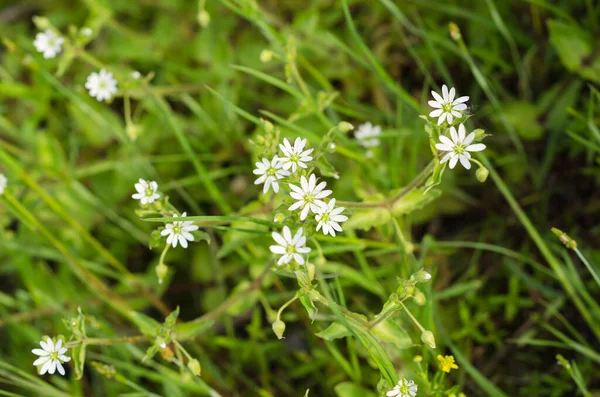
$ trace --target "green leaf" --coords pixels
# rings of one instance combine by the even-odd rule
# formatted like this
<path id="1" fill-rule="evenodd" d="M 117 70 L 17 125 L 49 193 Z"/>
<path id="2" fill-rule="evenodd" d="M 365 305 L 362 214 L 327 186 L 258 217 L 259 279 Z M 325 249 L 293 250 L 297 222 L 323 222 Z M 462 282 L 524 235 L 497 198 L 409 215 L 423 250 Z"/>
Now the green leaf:
<path id="1" fill-rule="evenodd" d="M 142 362 L 144 362 L 149 359 L 150 359 L 158 352 L 160 347 L 158 345 L 154 344 L 147 349 L 146 353 L 142 359 Z"/>
<path id="2" fill-rule="evenodd" d="M 555 20 L 548 20 L 548 27 L 550 34 L 550 41 L 556 50 L 562 63 L 569 71 L 578 73 L 582 77 L 596 82 L 600 82 L 600 58 L 593 55 L 593 42 L 589 33 L 579 28 L 579 26 Z"/>
<path id="3" fill-rule="evenodd" d="M 373 208 L 375 209 L 359 210 L 354 213 L 344 225 L 345 228 L 349 229 L 359 229 L 368 230 L 375 227 L 387 224 L 391 219 L 391 215 L 389 210 L 384 208 Z"/>
<path id="4" fill-rule="evenodd" d="M 310 319 L 314 321 L 318 312 L 318 310 L 311 299 L 308 295 L 302 291 L 303 292 L 299 292 L 299 299 L 307 311 Z"/>
<path id="5" fill-rule="evenodd" d="M 504 115 L 506 119 L 523 139 L 530 140 L 536 140 L 542 137 L 544 131 L 542 126 L 538 121 L 538 113 L 535 105 L 525 101 L 514 101 L 506 105 Z"/>
<path id="6" fill-rule="evenodd" d="M 441 183 L 443 174 L 446 168 L 447 162 L 442 164 L 438 161 L 436 161 L 432 174 L 427 180 L 424 189 L 423 194 L 427 194 L 431 189 Z M 437 154 L 437 149 L 435 149 L 435 150 Z"/>
<path id="7" fill-rule="evenodd" d="M 413 347 L 414 345 L 409 335 L 404 329 L 391 319 L 383 320 L 371 329 L 371 334 L 381 341 L 392 344 L 396 347 L 401 350 Z"/>
<path id="8" fill-rule="evenodd" d="M 324 330 L 320 332 L 315 334 L 317 336 L 323 339 L 330 341 L 337 339 L 346 337 L 351 335 L 351 334 L 346 327 L 338 322 L 334 322 Z"/>
<path id="9" fill-rule="evenodd" d="M 73 347 L 71 355 L 73 360 L 73 365 L 75 370 L 76 378 L 74 379 L 78 380 L 82 378 L 83 376 L 85 362 L 86 352 L 86 343 L 82 342 L 81 344 Z"/>
<path id="10" fill-rule="evenodd" d="M 353 383 L 349 382 L 345 382 L 339 384 L 334 387 L 335 392 L 338 397 L 375 397 L 376 394 L 369 390 L 363 388 Z"/>
<path id="11" fill-rule="evenodd" d="M 152 318 L 142 313 L 136 312 L 132 312 L 131 317 L 142 333 L 147 336 L 154 337 L 157 329 L 161 328 L 161 324 Z"/>
<path id="12" fill-rule="evenodd" d="M 414 211 L 422 208 L 429 203 L 441 196 L 442 192 L 436 189 L 432 189 L 425 193 L 423 188 L 419 189 L 415 189 L 411 191 L 395 203 L 392 209 L 392 212 L 394 216 L 409 214 Z"/>

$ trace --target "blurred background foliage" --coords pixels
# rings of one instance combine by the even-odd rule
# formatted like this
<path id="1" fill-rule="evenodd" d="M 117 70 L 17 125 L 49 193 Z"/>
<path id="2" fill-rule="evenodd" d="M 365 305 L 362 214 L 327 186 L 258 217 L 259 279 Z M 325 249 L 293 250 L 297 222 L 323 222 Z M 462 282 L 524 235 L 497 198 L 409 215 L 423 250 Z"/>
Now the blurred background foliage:
<path id="1" fill-rule="evenodd" d="M 251 170 L 260 151 L 252 142 L 264 131 L 238 111 L 272 120 L 290 138 L 307 131 L 313 148 L 327 131 L 317 116 L 303 113 L 304 102 L 257 76 L 256 71 L 286 81 L 282 61 L 261 62 L 260 53 L 266 49 L 282 55 L 292 39 L 296 44 L 299 69 L 315 98 L 334 98 L 324 114 L 333 124 L 345 119 L 356 126 L 367 121 L 383 125 L 382 145 L 370 159 L 350 135 L 329 158 L 341 176 L 330 180 L 337 198 L 348 201 L 384 195 L 407 184 L 432 158 L 420 114 L 428 114 L 427 98 L 444 83 L 471 97 L 471 128 L 484 128 L 488 134 L 486 154 L 500 176 L 481 185 L 471 172 L 457 169 L 444 175 L 441 198 L 398 221 L 416 247 L 417 260 L 434 275 L 428 304 L 415 313 L 434 332 L 441 350 L 455 355 L 461 368 L 452 378 L 468 395 L 574 396 L 577 389 L 568 372 L 556 363 L 556 353 L 575 361 L 588 390 L 599 389 L 598 288 L 577 258 L 549 232 L 552 225 L 569 232 L 593 266 L 600 262 L 600 132 L 598 128 L 600 67 L 600 5 L 592 1 L 407 0 L 347 1 L 351 25 L 339 0 L 245 0 L 209 0 L 204 4 L 211 21 L 199 20 L 199 2 L 188 0 L 25 0 L 0 2 L 0 34 L 5 41 L 0 56 L 0 170 L 8 176 L 11 190 L 35 220 L 15 216 L 6 201 L 0 208 L 0 390 L 31 396 L 185 395 L 302 396 L 309 387 L 311 396 L 369 396 L 380 375 L 352 340 L 325 341 L 314 335 L 327 326 L 322 320 L 311 322 L 299 303 L 286 311 L 286 339 L 278 341 L 270 328 L 270 314 L 295 293 L 294 281 L 269 274 L 262 285 L 222 313 L 218 312 L 200 335 L 185 345 L 202 364 L 202 378 L 192 378 L 158 357 L 146 365 L 140 362 L 147 345 L 129 344 L 90 348 L 82 381 L 54 377 L 36 378 L 31 350 L 43 335 L 68 334 L 62 319 L 74 317 L 79 306 L 88 317 L 88 333 L 97 337 L 133 336 L 140 333 L 89 290 L 76 275 L 60 249 L 40 229 L 40 224 L 80 263 L 133 308 L 162 322 L 164 315 L 117 265 L 122 263 L 145 289 L 154 290 L 171 310 L 179 305 L 183 322 L 214 312 L 225 299 L 247 289 L 270 262 L 269 235 L 219 227 L 209 228 L 212 240 L 169 252 L 170 280 L 157 287 L 154 271 L 160 253 L 147 248 L 153 225 L 138 220 L 132 187 L 139 177 L 156 180 L 175 206 L 194 215 L 238 213 L 272 217 L 272 210 L 259 196 Z M 407 259 L 395 243 L 393 229 L 372 219 L 334 241 L 321 239 L 328 261 L 322 270 L 339 276 L 329 281 L 341 301 L 354 310 L 372 316 L 397 286 L 396 276 L 408 277 Z M 45 16 L 66 35 L 70 25 L 94 29 L 86 52 L 118 72 L 119 88 L 131 88 L 131 122 L 126 122 L 122 96 L 107 105 L 90 98 L 83 86 L 88 75 L 97 69 L 76 55 L 60 77 L 55 74 L 61 60 L 45 60 L 33 50 L 34 16 Z M 413 356 L 423 354 L 414 325 L 404 318 L 405 337 L 384 345 L 397 369 L 410 375 Z M 584 319 L 557 278 L 559 267 L 596 320 Z M 152 75 L 153 92 L 138 88 L 129 76 L 135 70 Z M 109 379 L 92 367 L 91 361 L 114 365 L 117 375 Z M 457 24 L 465 44 L 450 37 L 450 22 Z M 530 230 L 514 205 L 523 209 L 534 230 Z M 552 268 L 543 249 L 559 262 Z M 191 151 L 206 173 L 189 159 Z M 505 191 L 515 199 L 511 209 Z M 211 194 L 207 179 L 217 188 Z"/>

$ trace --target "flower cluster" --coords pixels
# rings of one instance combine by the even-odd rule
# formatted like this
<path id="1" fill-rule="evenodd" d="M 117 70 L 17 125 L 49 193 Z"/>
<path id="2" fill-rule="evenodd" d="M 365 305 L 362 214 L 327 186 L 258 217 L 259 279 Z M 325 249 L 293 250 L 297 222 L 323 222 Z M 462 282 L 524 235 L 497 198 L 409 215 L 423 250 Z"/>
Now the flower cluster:
<path id="1" fill-rule="evenodd" d="M 299 220 L 305 222 L 311 216 L 317 224 L 316 230 L 335 237 L 336 233 L 342 231 L 340 224 L 349 218 L 343 214 L 345 208 L 335 206 L 337 200 L 329 197 L 333 192 L 327 189 L 327 182 L 318 180 L 317 176 L 309 170 L 309 164 L 313 160 L 312 156 L 314 149 L 306 149 L 307 139 L 296 138 L 293 144 L 285 137 L 283 143 L 278 145 L 282 155 L 275 155 L 272 159 L 264 158 L 256 164 L 256 169 L 252 172 L 259 176 L 254 183 L 263 184 L 263 193 L 267 193 L 271 186 L 274 192 L 278 194 L 280 181 L 302 171 L 304 174 L 294 179 L 300 183 L 298 184 L 288 181 L 289 194 L 293 202 L 288 208 L 289 211 L 297 211 L 299 215 Z M 289 226 L 284 226 L 282 234 L 275 232 L 271 235 L 277 244 L 270 247 L 271 252 L 281 256 L 276 264 L 281 265 L 294 261 L 299 264 L 305 264 L 305 259 L 301 256 L 308 253 L 312 250 L 304 245 L 307 243 L 301 226 L 293 237 Z"/>
<path id="2" fill-rule="evenodd" d="M 108 101 L 117 93 L 117 81 L 111 72 L 101 69 L 98 73 L 94 72 L 89 75 L 84 87 L 88 90 L 90 96 L 94 97 L 99 101 Z M 62 52 L 62 47 L 65 42 L 65 38 L 60 35 L 53 29 L 46 29 L 42 32 L 37 33 L 33 44 L 37 51 L 42 54 L 45 59 L 54 58 Z M 94 31 L 88 27 L 81 28 L 80 34 L 85 37 L 91 37 Z"/>
<path id="3" fill-rule="evenodd" d="M 466 102 L 470 99 L 467 95 L 454 99 L 456 94 L 455 88 L 448 89 L 447 85 L 442 85 L 442 96 L 434 91 L 431 92 L 435 100 L 428 101 L 429 105 L 434 109 L 428 116 L 438 118 L 437 125 L 444 129 L 446 126 L 451 138 L 440 132 L 439 139 L 440 142 L 435 145 L 436 149 L 445 152 L 440 162 L 442 164 L 449 161 L 449 166 L 452 170 L 459 161 L 465 169 L 470 169 L 471 165 L 470 161 L 476 161 L 471 158 L 470 152 L 478 152 L 483 150 L 487 147 L 481 143 L 472 144 L 476 138 L 475 132 L 471 132 L 467 136 L 465 127 L 462 123 L 463 113 L 467 108 Z M 454 125 L 458 120 L 458 132 Z"/>

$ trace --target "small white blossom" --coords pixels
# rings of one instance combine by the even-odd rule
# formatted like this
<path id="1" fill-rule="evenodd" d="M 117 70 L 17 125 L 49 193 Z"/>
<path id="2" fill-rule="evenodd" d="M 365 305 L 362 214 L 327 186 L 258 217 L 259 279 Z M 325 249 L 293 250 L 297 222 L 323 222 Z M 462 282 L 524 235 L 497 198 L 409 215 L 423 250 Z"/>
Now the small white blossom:
<path id="1" fill-rule="evenodd" d="M 0 194 L 1 196 L 4 192 L 7 186 L 8 181 L 5 175 L 4 174 L 0 174 Z"/>
<path id="2" fill-rule="evenodd" d="M 296 138 L 293 148 L 287 138 L 284 138 L 284 143 L 279 145 L 280 148 L 284 155 L 280 160 L 282 164 L 282 168 L 285 170 L 291 169 L 292 172 L 296 172 L 297 168 L 300 167 L 306 169 L 307 167 L 306 163 L 314 159 L 310 155 L 314 149 L 303 150 L 308 140 L 304 139 Z"/>
<path id="3" fill-rule="evenodd" d="M 381 135 L 382 130 L 380 126 L 368 122 L 359 126 L 357 132 L 356 130 L 355 136 L 359 141 L 362 146 L 368 148 L 376 147 L 380 145 L 380 140 L 377 136 Z"/>
<path id="4" fill-rule="evenodd" d="M 62 48 L 61 47 L 64 42 L 64 38 L 58 35 L 51 29 L 46 29 L 45 31 L 37 34 L 35 39 L 33 43 L 35 47 L 38 52 L 43 53 L 44 58 L 54 58 L 57 54 L 61 52 Z"/>
<path id="5" fill-rule="evenodd" d="M 450 125 L 454 118 L 458 118 L 462 116 L 462 111 L 466 110 L 467 106 L 464 102 L 468 101 L 470 97 L 465 96 L 454 99 L 455 95 L 455 88 L 451 88 L 449 92 L 447 85 L 442 85 L 442 96 L 432 90 L 431 93 L 435 100 L 431 100 L 427 103 L 432 107 L 436 109 L 429 114 L 430 117 L 438 117 L 438 125 L 441 125 L 446 119 Z"/>
<path id="6" fill-rule="evenodd" d="M 328 204 L 321 205 L 315 217 L 315 218 L 318 223 L 316 229 L 318 231 L 322 228 L 325 235 L 329 234 L 333 237 L 335 237 L 335 232 L 342 232 L 342 229 L 339 223 L 348 220 L 348 216 L 341 215 L 345 208 L 343 207 L 339 207 L 335 208 L 336 199 L 331 199 Z"/>
<path id="7" fill-rule="evenodd" d="M 135 184 L 136 193 L 132 195 L 132 198 L 140 201 L 143 205 L 152 203 L 156 200 L 160 198 L 160 196 L 157 192 L 158 186 L 156 182 L 154 181 L 149 182 L 143 179 L 139 179 L 139 182 Z"/>
<path id="8" fill-rule="evenodd" d="M 141 73 L 139 71 L 136 71 L 132 72 L 132 78 L 135 79 L 139 79 L 141 77 Z"/>
<path id="9" fill-rule="evenodd" d="M 194 225 L 193 221 L 173 221 L 175 222 L 166 225 L 164 230 L 160 231 L 162 236 L 168 236 L 166 242 L 167 244 L 171 244 L 174 248 L 177 247 L 178 242 L 184 248 L 188 248 L 188 241 L 194 241 L 194 236 L 190 232 L 200 229 L 197 225 Z M 186 217 L 186 211 L 180 217 Z M 179 217 L 176 213 L 173 217 Z"/>
<path id="10" fill-rule="evenodd" d="M 101 69 L 99 73 L 92 72 L 86 81 L 85 86 L 88 89 L 90 96 L 95 97 L 98 101 L 109 100 L 117 91 L 117 82 L 112 74 L 104 69 Z"/>
<path id="11" fill-rule="evenodd" d="M 89 37 L 92 36 L 93 32 L 93 30 L 92 29 L 88 27 L 84 27 L 81 31 L 81 33 L 85 36 Z"/>
<path id="12" fill-rule="evenodd" d="M 466 132 L 463 124 L 459 124 L 458 133 L 454 127 L 450 127 L 451 141 L 448 137 L 441 135 L 440 138 L 440 143 L 436 144 L 436 149 L 449 152 L 441 159 L 440 164 L 450 160 L 449 166 L 452 170 L 459 160 L 466 169 L 470 169 L 471 165 L 469 161 L 471 157 L 469 152 L 476 152 L 484 150 L 487 147 L 482 143 L 470 145 L 475 137 L 475 133 L 471 132 L 468 136 L 465 137 Z"/>
<path id="13" fill-rule="evenodd" d="M 260 177 L 255 180 L 254 184 L 259 184 L 264 183 L 263 189 L 263 193 L 267 193 L 267 192 L 272 184 L 274 193 L 278 193 L 279 189 L 279 185 L 278 180 L 290 175 L 290 172 L 282 169 L 283 166 L 279 159 L 276 155 L 270 162 L 267 158 L 263 158 L 261 162 L 255 162 L 257 168 L 252 172 L 256 175 L 260 175 Z"/>
<path id="14" fill-rule="evenodd" d="M 300 177 L 301 187 L 289 184 L 292 191 L 290 193 L 291 197 L 297 201 L 289 207 L 290 211 L 301 209 L 300 220 L 305 220 L 309 212 L 318 213 L 320 206 L 326 204 L 320 199 L 322 199 L 328 196 L 333 192 L 330 190 L 322 190 L 327 186 L 326 182 L 322 182 L 317 185 L 315 175 L 311 174 L 308 180 L 305 176 Z"/>
<path id="15" fill-rule="evenodd" d="M 36 366 L 42 365 L 40 372 L 40 375 L 44 375 L 47 371 L 50 374 L 54 374 L 57 368 L 60 375 L 65 375 L 65 371 L 62 364 L 71 360 L 71 358 L 64 355 L 68 350 L 66 347 L 62 347 L 62 340 L 58 340 L 55 344 L 51 338 L 47 338 L 45 342 L 40 340 L 40 345 L 43 349 L 33 349 L 32 352 L 36 355 L 40 357 L 34 361 L 33 365 Z"/>
<path id="16" fill-rule="evenodd" d="M 303 228 L 299 228 L 293 238 L 291 231 L 288 226 L 284 226 L 283 231 L 283 235 L 273 231 L 272 236 L 274 240 L 278 245 L 274 245 L 270 246 L 270 251 L 273 253 L 281 256 L 276 265 L 281 265 L 289 263 L 293 259 L 299 264 L 304 264 L 305 262 L 303 255 L 310 252 L 311 248 L 305 246 L 306 242 L 306 238 L 303 234 Z"/>
<path id="17" fill-rule="evenodd" d="M 405 379 L 401 379 L 395 387 L 387 392 L 385 396 L 392 397 L 416 397 L 417 393 L 418 386 L 413 382 L 415 381 Z"/>

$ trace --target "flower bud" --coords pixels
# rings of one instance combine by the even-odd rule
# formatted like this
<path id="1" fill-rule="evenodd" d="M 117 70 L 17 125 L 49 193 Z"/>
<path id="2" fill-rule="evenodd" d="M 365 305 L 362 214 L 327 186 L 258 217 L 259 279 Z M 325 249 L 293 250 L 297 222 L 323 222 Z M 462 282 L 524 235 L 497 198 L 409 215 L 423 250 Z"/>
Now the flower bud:
<path id="1" fill-rule="evenodd" d="M 452 22 L 449 25 L 449 29 L 451 38 L 455 41 L 457 41 L 461 40 L 462 37 L 460 29 L 456 23 Z"/>
<path id="2" fill-rule="evenodd" d="M 157 275 L 159 283 L 161 285 L 168 272 L 168 268 L 164 263 L 160 263 L 157 267 L 156 265 L 155 271 Z"/>
<path id="3" fill-rule="evenodd" d="M 421 355 L 417 355 L 413 358 L 413 362 L 418 363 L 422 362 L 423 358 Z"/>
<path id="4" fill-rule="evenodd" d="M 199 362 L 197 359 L 193 359 L 189 361 L 187 365 L 189 370 L 196 376 L 200 376 L 201 372 L 201 367 Z"/>
<path id="5" fill-rule="evenodd" d="M 276 214 L 274 218 L 274 222 L 278 223 L 282 223 L 285 219 L 285 215 L 282 213 L 276 213 Z"/>
<path id="6" fill-rule="evenodd" d="M 283 339 L 283 335 L 285 331 L 286 326 L 284 322 L 282 320 L 278 319 L 276 321 L 272 323 L 272 328 L 279 340 Z"/>
<path id="7" fill-rule="evenodd" d="M 421 337 L 422 342 L 429 346 L 430 348 L 435 349 L 436 347 L 435 340 L 434 336 L 432 332 L 428 330 L 422 332 Z"/>
<path id="8" fill-rule="evenodd" d="M 425 305 L 426 301 L 426 297 L 425 296 L 419 289 L 415 289 L 415 292 L 413 297 L 417 305 L 421 306 Z"/>
<path id="9" fill-rule="evenodd" d="M 478 181 L 482 183 L 485 182 L 489 174 L 489 172 L 487 168 L 483 167 L 479 167 L 477 171 L 476 172 L 476 177 L 478 180 Z"/>
<path id="10" fill-rule="evenodd" d="M 412 276 L 412 278 L 418 282 L 427 282 L 432 279 L 430 278 L 432 277 L 431 274 L 422 269 L 421 269 Z"/>
<path id="11" fill-rule="evenodd" d="M 345 133 L 346 133 L 353 130 L 354 128 L 354 126 L 347 122 L 343 121 L 339 123 L 337 127 L 340 132 Z"/>
<path id="12" fill-rule="evenodd" d="M 273 58 L 273 52 L 269 50 L 265 49 L 263 50 L 262 50 L 260 54 L 260 58 L 261 62 L 266 63 L 270 62 Z"/>
<path id="13" fill-rule="evenodd" d="M 479 141 L 484 140 L 482 139 L 489 135 L 485 134 L 485 130 L 481 129 L 476 129 L 472 132 L 475 134 L 474 141 L 478 142 Z"/>
<path id="14" fill-rule="evenodd" d="M 199 23 L 201 27 L 205 28 L 210 22 L 210 15 L 206 10 L 202 9 L 198 14 L 198 23 Z"/>
<path id="15" fill-rule="evenodd" d="M 308 275 L 310 281 L 313 281 L 315 276 L 315 270 L 316 272 L 315 265 L 311 263 L 306 263 L 306 267 Z"/>
<path id="16" fill-rule="evenodd" d="M 270 121 L 263 119 L 260 120 L 262 121 L 265 131 L 269 134 L 273 133 L 274 129 L 274 128 L 273 124 Z"/>

